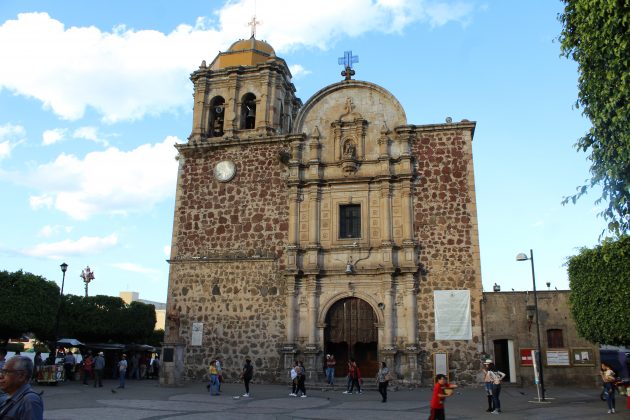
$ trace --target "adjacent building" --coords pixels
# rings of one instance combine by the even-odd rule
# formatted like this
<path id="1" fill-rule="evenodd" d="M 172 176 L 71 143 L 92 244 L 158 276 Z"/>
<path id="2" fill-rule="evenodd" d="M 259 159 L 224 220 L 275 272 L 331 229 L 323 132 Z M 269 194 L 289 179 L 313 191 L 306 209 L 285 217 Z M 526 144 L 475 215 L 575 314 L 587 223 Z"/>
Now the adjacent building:
<path id="1" fill-rule="evenodd" d="M 599 346 L 580 337 L 570 313 L 569 306 L 570 291 L 566 290 L 537 291 L 540 341 L 544 380 L 546 386 L 592 386 L 601 383 L 599 372 L 600 355 Z M 483 316 L 484 352 L 493 358 L 499 369 L 507 374 L 505 381 L 521 385 L 530 385 L 534 383 L 533 361 L 531 351 L 538 348 L 538 340 L 535 303 L 533 293 L 529 292 L 489 292 L 483 294 L 483 298 L 479 303 Z"/>

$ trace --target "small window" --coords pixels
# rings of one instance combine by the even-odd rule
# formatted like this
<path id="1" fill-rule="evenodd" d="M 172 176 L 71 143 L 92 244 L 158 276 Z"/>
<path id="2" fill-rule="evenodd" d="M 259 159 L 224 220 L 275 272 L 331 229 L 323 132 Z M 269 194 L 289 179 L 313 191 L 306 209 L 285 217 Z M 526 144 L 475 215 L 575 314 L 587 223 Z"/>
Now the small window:
<path id="1" fill-rule="evenodd" d="M 562 330 L 560 329 L 550 329 L 548 330 L 547 331 L 547 343 L 549 348 L 560 348 L 564 347 L 563 336 Z"/>
<path id="2" fill-rule="evenodd" d="M 361 206 L 357 204 L 353 204 L 349 205 L 340 205 L 340 224 L 339 233 L 340 239 L 349 238 L 360 238 L 361 234 Z"/>

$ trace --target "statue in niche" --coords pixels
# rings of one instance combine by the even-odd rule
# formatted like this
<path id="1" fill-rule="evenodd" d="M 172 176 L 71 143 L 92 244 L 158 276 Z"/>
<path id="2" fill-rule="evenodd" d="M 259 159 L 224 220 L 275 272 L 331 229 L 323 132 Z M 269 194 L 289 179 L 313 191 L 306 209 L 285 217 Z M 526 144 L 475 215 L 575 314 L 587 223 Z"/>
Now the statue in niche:
<path id="1" fill-rule="evenodd" d="M 355 159 L 356 157 L 356 147 L 353 141 L 349 140 L 348 140 L 344 143 L 343 148 L 343 158 L 348 159 Z"/>

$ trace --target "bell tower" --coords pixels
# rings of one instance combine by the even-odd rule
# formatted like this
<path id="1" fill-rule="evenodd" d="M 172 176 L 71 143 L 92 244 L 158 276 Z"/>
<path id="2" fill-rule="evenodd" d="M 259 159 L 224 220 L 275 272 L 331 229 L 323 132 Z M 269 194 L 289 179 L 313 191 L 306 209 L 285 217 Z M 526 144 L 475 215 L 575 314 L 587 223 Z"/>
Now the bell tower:
<path id="1" fill-rule="evenodd" d="M 295 116 L 302 103 L 295 95 L 296 90 L 291 81 L 291 74 L 285 61 L 281 58 L 277 57 L 273 49 L 268 43 L 258 40 L 252 35 L 250 39 L 237 41 L 225 52 L 220 52 L 209 67 L 204 60 L 196 71 L 191 74 L 191 79 L 194 85 L 194 107 L 192 131 L 188 139 L 192 143 L 225 139 L 270 136 L 290 133 Z"/>

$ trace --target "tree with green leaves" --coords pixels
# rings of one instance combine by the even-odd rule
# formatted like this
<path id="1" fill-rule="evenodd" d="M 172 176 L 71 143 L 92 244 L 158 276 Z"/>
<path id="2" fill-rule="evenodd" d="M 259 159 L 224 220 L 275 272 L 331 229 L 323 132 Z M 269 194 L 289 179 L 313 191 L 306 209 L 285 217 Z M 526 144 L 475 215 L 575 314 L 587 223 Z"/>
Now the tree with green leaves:
<path id="1" fill-rule="evenodd" d="M 630 2 L 626 0 L 565 0 L 565 10 L 559 17 L 564 27 L 559 38 L 562 55 L 576 61 L 579 67 L 578 98 L 576 105 L 591 122 L 592 126 L 586 134 L 578 140 L 575 146 L 580 151 L 589 153 L 591 179 L 585 185 L 578 187 L 576 195 L 565 198 L 563 203 L 574 202 L 596 185 L 602 187 L 602 195 L 596 202 L 604 201 L 609 205 L 600 213 L 608 223 L 608 230 L 617 237 L 630 231 L 630 53 Z"/>
<path id="2" fill-rule="evenodd" d="M 583 337 L 591 341 L 604 344 L 626 346 L 630 344 L 630 236 L 625 236 L 615 240 L 606 240 L 600 245 L 592 249 L 583 248 L 578 255 L 571 257 L 568 262 L 568 270 L 571 292 L 570 298 L 571 312 L 576 324 L 578 333 Z"/>
<path id="3" fill-rule="evenodd" d="M 153 305 L 136 302 L 126 305 L 124 301 L 118 297 L 99 295 L 87 297 L 68 295 L 64 302 L 60 329 L 67 336 L 86 342 L 106 342 L 110 341 L 124 343 L 142 343 L 152 336 L 156 321 L 155 310 Z"/>
<path id="4" fill-rule="evenodd" d="M 25 333 L 34 333 L 39 340 L 48 340 L 53 338 L 56 318 L 59 301 L 60 290 L 56 283 L 34 274 L 24 272 L 20 270 L 15 272 L 0 271 L 0 340 L 6 341 L 10 338 L 19 338 Z"/>

